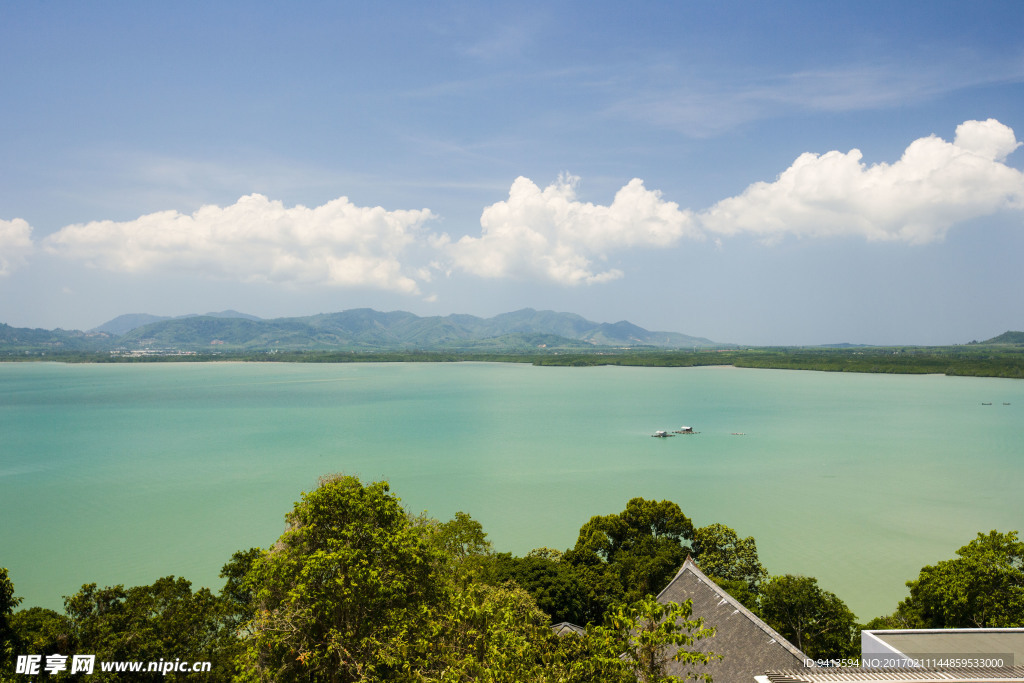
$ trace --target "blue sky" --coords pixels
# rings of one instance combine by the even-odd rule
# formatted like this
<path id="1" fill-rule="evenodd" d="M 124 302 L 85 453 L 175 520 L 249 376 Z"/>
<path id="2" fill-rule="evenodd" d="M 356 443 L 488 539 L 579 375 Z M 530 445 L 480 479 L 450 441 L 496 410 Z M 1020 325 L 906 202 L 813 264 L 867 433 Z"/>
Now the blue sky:
<path id="1" fill-rule="evenodd" d="M 269 318 L 358 308 L 488 316 L 524 307 L 572 311 L 601 322 L 627 319 L 645 327 L 749 344 L 953 344 L 1024 328 L 1024 174 L 1018 138 L 1024 137 L 1024 4 L 1018 2 L 842 3 L 268 3 L 0 2 L 0 321 L 19 327 L 92 328 L 121 313 L 181 314 L 233 309 Z"/>

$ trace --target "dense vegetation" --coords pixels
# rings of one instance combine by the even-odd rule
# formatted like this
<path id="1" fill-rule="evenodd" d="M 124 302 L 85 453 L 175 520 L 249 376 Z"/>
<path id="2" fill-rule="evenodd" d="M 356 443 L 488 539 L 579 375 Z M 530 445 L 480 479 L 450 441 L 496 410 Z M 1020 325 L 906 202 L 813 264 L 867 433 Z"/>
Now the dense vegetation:
<path id="1" fill-rule="evenodd" d="M 582 636 L 559 637 L 551 628 L 550 617 L 538 608 L 533 597 L 514 581 L 496 580 L 491 549 L 480 524 L 461 513 L 448 523 L 406 513 L 385 482 L 364 485 L 352 476 L 325 477 L 314 491 L 305 494 L 286 517 L 287 530 L 271 548 L 237 552 L 223 568 L 224 586 L 217 596 L 204 588 L 194 592 L 187 580 L 165 576 L 150 586 L 100 588 L 90 583 L 65 600 L 64 614 L 36 608 L 14 613 L 18 601 L 5 569 L 0 574 L 1 679 L 11 678 L 13 660 L 17 655 L 96 654 L 96 661 L 211 661 L 209 680 L 272 681 L 608 681 L 612 683 L 678 680 L 664 673 L 668 659 L 699 664 L 713 655 L 689 652 L 685 646 L 713 634 L 690 615 L 690 605 L 660 604 L 646 594 L 628 603 L 605 601 Z M 175 680 L 188 676 L 179 672 L 142 674 L 96 670 L 88 676 L 97 680 Z M 62 671 L 56 677 L 78 679 L 87 674 Z"/>
<path id="2" fill-rule="evenodd" d="M 52 360 L 70 362 L 150 362 L 224 360 L 296 362 L 421 362 L 496 361 L 568 366 L 623 365 L 680 367 L 710 365 L 731 365 L 739 367 L 882 373 L 917 373 L 1024 378 L 1024 332 L 1008 332 L 986 341 L 948 347 L 878 347 L 856 346 L 743 348 L 670 332 L 650 332 L 628 322 L 596 323 L 573 314 L 527 309 L 484 319 L 468 315 L 421 317 L 402 311 L 384 313 L 368 309 L 353 310 L 298 318 L 261 319 L 233 312 L 171 318 L 142 315 L 121 316 L 90 332 L 15 328 L 0 323 L 0 360 Z"/>
<path id="3" fill-rule="evenodd" d="M 943 374 L 950 375 L 1024 378 L 1024 347 L 1005 347 L 977 345 L 950 347 L 905 347 L 893 348 L 871 347 L 836 348 L 756 348 L 737 350 L 682 352 L 655 351 L 607 354 L 564 354 L 535 358 L 534 363 L 542 365 L 615 365 L 677 367 L 712 365 L 730 365 L 735 367 L 850 372 L 908 374 Z"/>
<path id="4" fill-rule="evenodd" d="M 541 547 L 522 557 L 493 552 L 481 525 L 461 511 L 447 523 L 407 513 L 384 481 L 365 485 L 352 476 L 327 476 L 286 515 L 287 530 L 271 547 L 236 552 L 220 572 L 226 583 L 217 594 L 171 576 L 137 587 L 87 585 L 65 600 L 64 614 L 36 607 L 15 611 L 20 603 L 6 569 L 0 569 L 0 680 L 14 680 L 14 661 L 18 655 L 43 655 L 93 653 L 98 661 L 210 661 L 214 667 L 203 679 L 218 681 L 674 681 L 665 671 L 670 658 L 689 663 L 698 672 L 711 655 L 694 651 L 695 640 L 715 637 L 686 604 L 660 604 L 654 599 L 689 553 L 708 575 L 814 659 L 857 654 L 856 619 L 838 597 L 820 588 L 814 578 L 788 575 L 771 577 L 759 561 L 755 542 L 718 523 L 696 529 L 675 502 L 633 499 L 622 513 L 593 517 L 581 528 L 576 544 L 565 552 Z M 1024 546 L 1015 533 L 992 532 L 959 549 L 957 559 L 924 568 L 895 614 L 872 621 L 871 627 L 926 626 L 1024 626 Z M 101 671 L 98 665 L 88 680 L 179 680 L 190 676 L 179 672 L 145 674 Z M 581 635 L 557 636 L 550 625 L 563 620 L 587 626 Z M 79 680 L 87 675 L 63 670 L 54 677 Z"/>
<path id="5" fill-rule="evenodd" d="M 870 621 L 870 628 L 993 628 L 1024 627 L 1024 543 L 1019 540 L 1016 532 L 1002 533 L 992 531 L 987 534 L 979 533 L 975 539 L 955 552 L 958 558 L 923 567 L 918 578 L 907 583 L 910 593 L 893 614 Z"/>
<path id="6" fill-rule="evenodd" d="M 368 309 L 355 309 L 342 312 L 295 318 L 265 320 L 232 311 L 174 318 L 140 315 L 121 316 L 90 332 L 15 328 L 0 323 L 0 360 L 49 360 L 69 362 L 151 362 L 219 360 L 301 362 L 443 362 L 472 361 L 513 362 L 566 366 L 620 365 L 679 367 L 730 364 L 739 367 L 882 373 L 916 373 L 1024 378 L 1024 333 L 1010 331 L 989 340 L 950 347 L 878 347 L 856 346 L 743 348 L 670 332 L 651 332 L 625 321 L 598 324 L 573 314 L 525 309 L 484 319 L 469 315 L 421 317 L 402 311 L 384 313 Z"/>
<path id="7" fill-rule="evenodd" d="M 36 352 L 0 353 L 0 360 L 16 361 L 45 360 L 66 362 L 119 363 L 155 362 L 191 362 L 214 361 L 340 363 L 359 362 L 515 362 L 546 366 L 595 366 L 610 365 L 656 367 L 689 367 L 719 365 L 750 368 L 905 374 L 943 374 L 953 376 L 1024 378 L 1024 346 L 965 345 L 952 347 L 910 347 L 888 348 L 875 347 L 833 348 L 761 348 L 702 351 L 615 350 L 578 352 L 532 350 L 528 352 L 385 351 L 366 352 L 346 351 L 229 352 L 185 355 L 166 354 L 138 355 L 83 352 Z"/>
<path id="8" fill-rule="evenodd" d="M 404 311 L 380 312 L 370 309 L 355 309 L 336 313 L 266 320 L 230 311 L 204 315 L 172 318 L 144 315 L 121 316 L 89 332 L 16 328 L 0 324 L 0 349 L 13 352 L 98 351 L 248 352 L 321 350 L 340 351 L 418 351 L 521 352 L 546 348 L 583 349 L 645 346 L 652 348 L 690 348 L 716 346 L 708 340 L 670 332 L 651 332 L 625 321 L 598 324 L 573 314 L 525 309 L 484 319 L 469 315 L 420 317 Z"/>

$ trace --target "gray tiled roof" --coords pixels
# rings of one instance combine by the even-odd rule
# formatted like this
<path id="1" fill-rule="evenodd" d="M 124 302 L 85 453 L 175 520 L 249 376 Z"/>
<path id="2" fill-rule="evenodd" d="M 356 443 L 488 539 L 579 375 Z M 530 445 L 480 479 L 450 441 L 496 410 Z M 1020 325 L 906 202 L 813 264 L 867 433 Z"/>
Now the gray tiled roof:
<path id="1" fill-rule="evenodd" d="M 805 655 L 783 637 L 719 587 L 699 570 L 692 559 L 688 558 L 670 584 L 657 596 L 660 602 L 692 600 L 693 608 L 691 618 L 703 617 L 706 625 L 716 628 L 716 636 L 698 641 L 687 649 L 695 651 L 710 651 L 724 657 L 707 665 L 690 669 L 679 663 L 673 663 L 669 673 L 680 676 L 690 673 L 711 673 L 714 683 L 753 683 L 755 676 L 762 675 L 769 670 L 793 669 L 804 666 Z"/>
<path id="2" fill-rule="evenodd" d="M 586 633 L 584 628 L 569 622 L 561 622 L 551 626 L 552 631 L 557 635 L 561 636 L 564 635 L 582 635 Z"/>

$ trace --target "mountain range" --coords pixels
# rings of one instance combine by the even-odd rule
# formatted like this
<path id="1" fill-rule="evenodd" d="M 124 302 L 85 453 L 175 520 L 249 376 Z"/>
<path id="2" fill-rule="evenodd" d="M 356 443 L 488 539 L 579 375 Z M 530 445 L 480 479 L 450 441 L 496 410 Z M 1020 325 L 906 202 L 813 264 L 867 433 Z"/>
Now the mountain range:
<path id="1" fill-rule="evenodd" d="M 232 310 L 174 317 L 126 313 L 88 331 L 16 328 L 0 323 L 0 356 L 49 353 L 131 353 L 313 351 L 461 351 L 491 353 L 570 350 L 734 348 L 732 344 L 720 344 L 705 338 L 670 332 L 652 332 L 626 321 L 599 324 L 572 313 L 524 309 L 487 318 L 464 314 L 424 317 L 402 311 L 382 312 L 365 308 L 312 316 L 265 319 Z M 972 344 L 1024 346 L 1024 332 L 1009 331 L 994 338 Z"/>
<path id="2" fill-rule="evenodd" d="M 16 328 L 0 324 L 0 349 L 15 350 L 25 349 L 63 351 L 133 351 L 148 350 L 206 352 L 222 351 L 317 350 L 372 351 L 378 350 L 521 351 L 541 349 L 648 348 L 701 348 L 726 346 L 705 339 L 672 332 L 652 332 L 626 321 L 611 323 L 594 323 L 576 314 L 525 309 L 488 318 L 462 314 L 422 317 L 403 311 L 381 312 L 366 308 L 302 317 L 263 319 L 235 311 L 173 317 L 138 314 L 122 315 L 86 332 Z"/>

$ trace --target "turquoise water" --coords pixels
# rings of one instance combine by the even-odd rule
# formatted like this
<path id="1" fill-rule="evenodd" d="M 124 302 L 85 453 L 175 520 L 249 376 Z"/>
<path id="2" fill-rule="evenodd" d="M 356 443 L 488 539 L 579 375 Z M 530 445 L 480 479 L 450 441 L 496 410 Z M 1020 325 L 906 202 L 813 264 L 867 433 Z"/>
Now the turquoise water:
<path id="1" fill-rule="evenodd" d="M 545 368 L 508 364 L 184 364 L 76 365 L 0 363 L 0 566 L 7 566 L 25 604 L 60 608 L 62 598 L 87 583 L 136 585 L 171 573 L 219 589 L 218 571 L 234 550 L 273 544 L 294 501 L 324 473 L 345 472 L 368 480 L 386 478 L 409 509 L 446 519 L 461 509 L 481 521 L 497 549 L 521 554 L 536 546 L 567 548 L 589 516 L 619 512 L 632 496 L 675 500 L 697 525 L 719 521 L 756 538 L 762 560 L 771 573 L 803 573 L 839 595 L 862 620 L 892 611 L 921 567 L 948 558 L 979 531 L 1022 529 L 1024 506 L 1020 492 L 1024 476 L 1024 382 L 997 379 L 847 374 L 714 368 Z M 693 425 L 698 435 L 652 440 L 649 433 Z"/>

